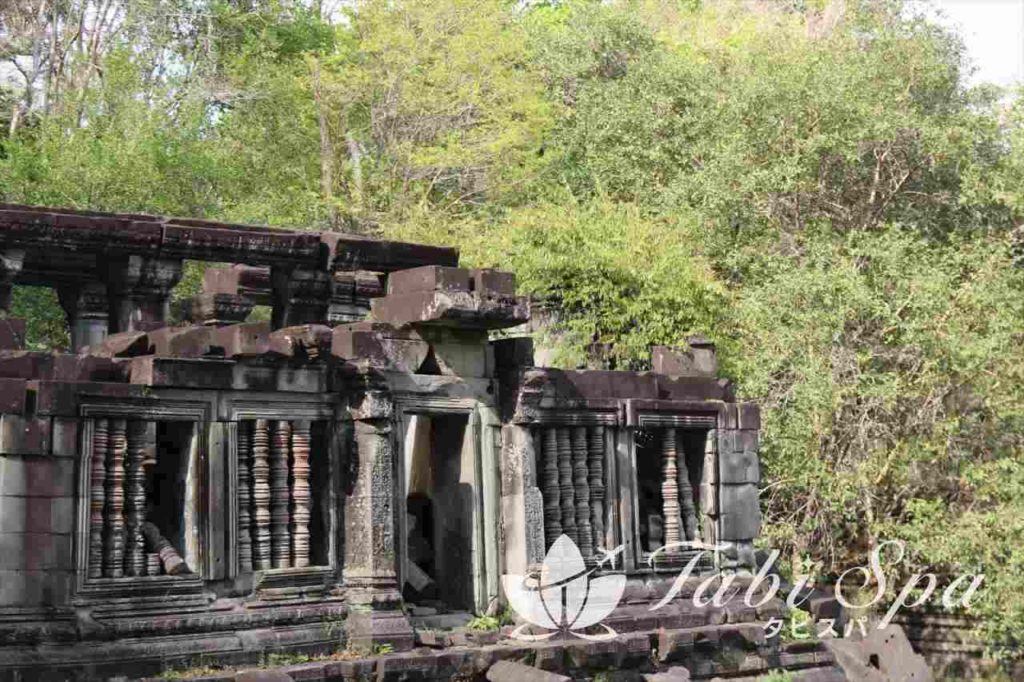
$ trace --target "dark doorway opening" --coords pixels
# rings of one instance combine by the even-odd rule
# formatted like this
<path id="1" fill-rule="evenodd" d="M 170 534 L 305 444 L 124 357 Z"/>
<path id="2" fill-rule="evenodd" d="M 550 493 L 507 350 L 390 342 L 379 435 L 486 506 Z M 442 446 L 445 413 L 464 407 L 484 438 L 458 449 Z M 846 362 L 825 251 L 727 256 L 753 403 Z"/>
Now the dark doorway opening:
<path id="1" fill-rule="evenodd" d="M 468 441 L 468 414 L 448 415 L 415 415 L 410 419 L 405 450 L 407 472 L 405 592 L 411 602 L 449 611 L 472 611 L 474 606 L 473 553 L 474 516 L 475 512 L 473 448 Z"/>

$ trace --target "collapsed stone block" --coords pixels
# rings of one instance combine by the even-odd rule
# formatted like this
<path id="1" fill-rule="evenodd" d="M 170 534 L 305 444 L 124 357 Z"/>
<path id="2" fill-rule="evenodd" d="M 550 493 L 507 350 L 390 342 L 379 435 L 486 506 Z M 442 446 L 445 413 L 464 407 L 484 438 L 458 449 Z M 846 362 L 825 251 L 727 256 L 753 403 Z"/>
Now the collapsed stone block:
<path id="1" fill-rule="evenodd" d="M 259 356 L 269 352 L 271 328 L 269 322 L 254 322 L 252 323 L 234 324 L 216 329 L 211 338 L 212 345 L 222 350 L 225 357 L 232 358 L 251 356 Z"/>
<path id="2" fill-rule="evenodd" d="M 213 326 L 221 326 L 244 322 L 251 313 L 254 307 L 253 301 L 241 295 L 232 293 L 202 293 L 183 302 L 180 311 L 182 319 L 192 323 Z"/>
<path id="3" fill-rule="evenodd" d="M 119 357 L 132 357 L 147 354 L 150 348 L 148 334 L 143 331 L 130 331 L 108 335 L 100 344 L 83 348 L 82 353 L 92 356 L 112 358 Z"/>
<path id="4" fill-rule="evenodd" d="M 569 682 L 572 678 L 510 661 L 504 660 L 494 663 L 487 671 L 486 678 L 491 682 Z"/>
<path id="5" fill-rule="evenodd" d="M 861 640 L 847 639 L 827 639 L 825 644 L 848 679 L 860 682 L 905 682 L 916 681 L 931 682 L 934 678 L 923 657 L 914 652 L 901 626 L 890 625 L 883 629 L 871 628 L 867 637 Z"/>
<path id="6" fill-rule="evenodd" d="M 473 269 L 471 273 L 473 285 L 473 290 L 482 293 L 506 296 L 514 296 L 516 279 L 514 273 L 493 269 Z"/>
<path id="7" fill-rule="evenodd" d="M 675 377 L 679 376 L 694 377 L 716 377 L 718 370 L 717 356 L 714 344 L 701 337 L 691 337 L 688 341 L 688 347 L 684 349 L 672 348 L 664 346 L 654 346 L 651 351 L 652 368 L 654 372 Z"/>
<path id="8" fill-rule="evenodd" d="M 401 371 L 417 373 L 428 357 L 430 350 L 429 344 L 413 331 L 397 329 L 388 325 L 369 323 L 358 323 L 335 328 L 332 334 L 331 354 L 338 358 L 361 361 L 377 367 L 392 367 Z"/>
<path id="9" fill-rule="evenodd" d="M 276 330 L 269 335 L 269 351 L 287 357 L 294 357 L 317 358 L 329 356 L 331 347 L 333 342 L 332 329 L 325 325 L 312 324 L 289 327 Z"/>
<path id="10" fill-rule="evenodd" d="M 371 300 L 371 310 L 375 320 L 399 326 L 414 324 L 430 324 L 482 329 L 500 329 L 516 326 L 526 321 L 529 317 L 527 300 L 522 297 L 497 296 L 458 290 L 438 290 L 397 294 Z"/>
<path id="11" fill-rule="evenodd" d="M 471 278 L 470 271 L 462 268 L 430 266 L 392 272 L 388 277 L 388 285 L 387 290 L 388 296 L 417 292 L 442 291 L 469 291 Z"/>

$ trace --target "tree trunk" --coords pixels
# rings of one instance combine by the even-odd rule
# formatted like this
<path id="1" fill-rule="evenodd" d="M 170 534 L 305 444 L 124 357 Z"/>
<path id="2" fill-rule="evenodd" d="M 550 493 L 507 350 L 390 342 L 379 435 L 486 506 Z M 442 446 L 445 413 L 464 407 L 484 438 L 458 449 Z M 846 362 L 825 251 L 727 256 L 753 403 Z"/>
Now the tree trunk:
<path id="1" fill-rule="evenodd" d="M 321 179 L 321 193 L 324 201 L 328 206 L 330 225 L 337 228 L 338 221 L 337 210 L 334 203 L 333 188 L 333 148 L 331 143 L 327 117 L 322 95 L 319 58 L 314 57 L 312 68 L 312 77 L 313 95 L 317 113 L 319 128 Z"/>

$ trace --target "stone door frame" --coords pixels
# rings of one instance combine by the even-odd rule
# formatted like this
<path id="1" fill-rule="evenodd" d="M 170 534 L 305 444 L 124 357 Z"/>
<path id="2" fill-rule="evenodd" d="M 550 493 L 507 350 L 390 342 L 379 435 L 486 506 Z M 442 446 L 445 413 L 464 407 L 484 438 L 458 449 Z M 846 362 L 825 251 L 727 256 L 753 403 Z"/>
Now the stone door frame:
<path id="1" fill-rule="evenodd" d="M 500 422 L 494 408 L 472 397 L 448 397 L 408 393 L 395 395 L 395 426 L 392 430 L 394 451 L 400 455 L 394 458 L 395 493 L 396 571 L 400 591 L 404 587 L 407 550 L 407 525 L 406 521 L 408 486 L 406 478 L 407 456 L 405 439 L 413 416 L 422 415 L 427 417 L 465 415 L 470 436 L 468 442 L 472 448 L 474 501 L 473 534 L 471 541 L 473 589 L 473 605 L 476 613 L 484 613 L 498 600 L 498 510 L 499 504 L 498 457 L 501 450 Z"/>

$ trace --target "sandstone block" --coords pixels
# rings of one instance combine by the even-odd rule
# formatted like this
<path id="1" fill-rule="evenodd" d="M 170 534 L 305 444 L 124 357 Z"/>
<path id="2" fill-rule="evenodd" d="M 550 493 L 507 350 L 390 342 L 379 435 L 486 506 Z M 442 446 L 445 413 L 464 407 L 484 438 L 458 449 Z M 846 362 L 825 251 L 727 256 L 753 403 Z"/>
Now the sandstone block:
<path id="1" fill-rule="evenodd" d="M 0 378 L 0 413 L 7 414 L 21 414 L 24 412 L 26 393 L 26 380 L 22 378 Z"/>
<path id="2" fill-rule="evenodd" d="M 0 319 L 0 350 L 21 350 L 24 346 L 26 321 L 22 319 L 10 318 Z"/>
<path id="3" fill-rule="evenodd" d="M 71 497 L 75 495 L 74 460 L 62 458 L 24 457 L 13 455 L 0 455 L 0 495 L 11 496 L 55 497 Z"/>
<path id="4" fill-rule="evenodd" d="M 706 343 L 691 343 L 690 348 L 682 349 L 659 346 L 653 347 L 651 352 L 652 368 L 654 372 L 670 376 L 689 377 L 716 377 L 719 369 L 714 344 Z"/>
<path id="5" fill-rule="evenodd" d="M 738 404 L 738 428 L 757 431 L 761 428 L 760 410 L 760 406 L 755 403 L 747 402 Z"/>
<path id="6" fill-rule="evenodd" d="M 474 291 L 509 296 L 515 295 L 515 276 L 513 273 L 494 269 L 475 269 L 471 271 L 473 286 Z"/>
<path id="7" fill-rule="evenodd" d="M 12 496 L 0 496 L 0 533 L 44 533 L 69 534 L 74 532 L 75 502 L 74 497 L 46 497 Z"/>
<path id="8" fill-rule="evenodd" d="M 742 484 L 756 484 L 760 482 L 760 473 L 759 458 L 757 450 L 740 450 L 731 452 L 722 452 L 719 456 L 719 476 L 721 483 L 725 485 Z"/>
<path id="9" fill-rule="evenodd" d="M 399 326 L 414 324 L 426 324 L 477 329 L 500 329 L 519 325 L 529 319 L 529 308 L 525 297 L 500 296 L 457 290 L 440 290 L 421 292 L 408 292 L 371 300 L 371 311 L 375 320 Z"/>
<path id="10" fill-rule="evenodd" d="M 12 414 L 3 414 L 0 418 L 0 454 L 30 454 L 45 455 L 50 453 L 51 421 L 49 417 L 24 417 Z"/>
<path id="11" fill-rule="evenodd" d="M 234 324 L 218 328 L 214 332 L 211 344 L 222 349 L 225 357 L 232 358 L 242 356 L 259 356 L 269 351 L 271 327 L 269 322 L 263 321 L 250 323 Z"/>
<path id="12" fill-rule="evenodd" d="M 760 514 L 758 492 L 758 487 L 754 484 L 742 484 L 738 485 L 720 485 L 719 490 L 719 527 L 722 540 L 730 541 L 741 540 L 750 540 L 757 537 L 760 530 Z"/>
<path id="13" fill-rule="evenodd" d="M 0 604 L 7 606 L 57 606 L 65 604 L 70 595 L 74 579 L 74 573 L 70 571 L 55 570 L 39 571 L 0 570 Z"/>
<path id="14" fill-rule="evenodd" d="M 289 327 L 277 330 L 271 333 L 269 339 L 270 351 L 288 357 L 305 357 L 312 358 L 325 357 L 329 354 L 332 343 L 332 329 L 328 326 L 316 324 Z"/>
<path id="15" fill-rule="evenodd" d="M 70 571 L 74 568 L 73 564 L 71 535 L 45 532 L 0 532 L 0 571 L 22 571 L 29 572 Z"/>
<path id="16" fill-rule="evenodd" d="M 469 270 L 461 268 L 434 266 L 424 266 L 415 268 L 393 272 L 388 276 L 388 295 L 416 292 L 422 292 L 439 290 L 446 291 L 469 291 L 471 278 Z"/>
<path id="17" fill-rule="evenodd" d="M 78 418 L 58 417 L 53 417 L 50 441 L 52 455 L 58 457 L 77 457 L 79 448 L 79 422 Z"/>
<path id="18" fill-rule="evenodd" d="M 570 682 L 570 678 L 565 676 L 510 661 L 498 661 L 487 670 L 486 678 L 491 682 Z"/>
<path id="19" fill-rule="evenodd" d="M 191 388 L 219 388 L 232 385 L 234 361 L 192 358 L 174 358 L 154 356 L 132 358 L 130 372 L 130 383 L 147 386 L 167 386 Z"/>

